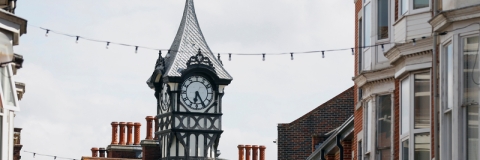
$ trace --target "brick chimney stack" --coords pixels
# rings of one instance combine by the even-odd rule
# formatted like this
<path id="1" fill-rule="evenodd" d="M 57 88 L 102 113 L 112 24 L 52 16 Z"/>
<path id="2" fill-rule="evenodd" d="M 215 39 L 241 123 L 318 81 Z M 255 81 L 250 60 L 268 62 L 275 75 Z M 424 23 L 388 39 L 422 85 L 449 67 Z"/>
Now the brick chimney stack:
<path id="1" fill-rule="evenodd" d="M 253 153 L 252 160 L 258 160 L 258 145 L 252 145 L 252 150 L 253 152 L 252 155 Z"/>
<path id="2" fill-rule="evenodd" d="M 152 134 L 152 122 L 154 119 L 154 117 L 152 116 L 147 116 L 146 118 L 147 124 L 147 128 L 146 126 L 147 130 L 146 137 L 145 139 L 147 140 L 151 140 L 153 139 Z"/>
<path id="3" fill-rule="evenodd" d="M 98 157 L 98 153 L 99 149 L 95 147 L 94 146 L 91 150 L 92 154 L 92 157 Z"/>
<path id="4" fill-rule="evenodd" d="M 135 122 L 137 123 L 134 123 L 135 136 L 134 137 L 134 145 L 140 145 L 140 129 L 141 123 L 139 122 Z"/>
<path id="5" fill-rule="evenodd" d="M 118 122 L 113 122 L 111 123 L 112 127 L 112 140 L 111 145 L 118 145 Z"/>
<path id="6" fill-rule="evenodd" d="M 120 140 L 119 145 L 126 145 L 125 136 L 125 130 L 126 122 L 121 122 L 119 123 L 120 127 Z"/>
<path id="7" fill-rule="evenodd" d="M 245 145 L 246 153 L 246 160 L 250 160 L 251 154 L 250 155 L 251 151 L 252 146 L 250 145 Z"/>
<path id="8" fill-rule="evenodd" d="M 100 156 L 98 157 L 105 158 L 105 154 L 106 150 L 105 148 L 99 148 Z"/>
<path id="9" fill-rule="evenodd" d="M 252 157 L 252 160 L 265 160 L 265 151 L 266 147 L 263 145 L 260 146 L 256 145 L 238 145 L 238 147 L 239 153 L 238 151 L 239 156 L 239 160 L 250 160 L 250 157 Z M 260 150 L 260 153 L 257 152 Z M 251 151 L 252 148 L 252 153 Z M 245 151 L 247 152 L 244 152 Z"/>
<path id="10" fill-rule="evenodd" d="M 127 145 L 133 145 L 133 129 L 134 123 L 132 122 L 128 122 L 127 125 Z"/>
<path id="11" fill-rule="evenodd" d="M 260 148 L 260 160 L 265 160 L 265 151 L 266 147 L 262 145 L 258 148 Z"/>
<path id="12" fill-rule="evenodd" d="M 239 160 L 244 160 L 244 150 L 245 146 L 243 145 L 238 145 L 238 154 Z"/>

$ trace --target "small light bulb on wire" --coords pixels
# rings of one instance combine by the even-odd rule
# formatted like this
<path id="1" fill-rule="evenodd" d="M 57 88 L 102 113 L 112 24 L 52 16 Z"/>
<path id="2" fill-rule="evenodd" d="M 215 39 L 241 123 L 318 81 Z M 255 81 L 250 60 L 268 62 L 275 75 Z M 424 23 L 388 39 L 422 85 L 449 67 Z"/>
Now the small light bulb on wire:
<path id="1" fill-rule="evenodd" d="M 46 32 L 45 36 L 48 37 L 49 31 L 51 31 L 47 29 Z"/>
<path id="2" fill-rule="evenodd" d="M 107 42 L 106 47 L 106 49 L 109 49 L 109 46 L 110 42 Z"/>
<path id="3" fill-rule="evenodd" d="M 220 53 L 218 53 L 218 57 L 217 55 L 219 62 L 220 60 Z"/>
<path id="4" fill-rule="evenodd" d="M 382 52 L 384 52 L 384 44 L 381 44 Z"/>
<path id="5" fill-rule="evenodd" d="M 135 53 L 138 53 L 138 46 L 135 46 Z"/>
<path id="6" fill-rule="evenodd" d="M 352 51 L 352 55 L 354 55 L 354 48 L 351 48 Z"/>
<path id="7" fill-rule="evenodd" d="M 263 55 L 263 59 L 261 60 L 265 61 L 265 53 L 261 54 Z"/>
<path id="8" fill-rule="evenodd" d="M 233 54 L 229 53 L 229 61 L 231 61 L 231 55 Z"/>
<path id="9" fill-rule="evenodd" d="M 414 39 L 412 39 L 413 45 L 414 47 L 416 44 L 416 40 Z"/>
<path id="10" fill-rule="evenodd" d="M 76 36 L 76 42 L 78 45 L 79 37 L 79 36 Z"/>
<path id="11" fill-rule="evenodd" d="M 291 60 L 294 60 L 293 53 L 289 53 L 291 54 Z"/>
<path id="12" fill-rule="evenodd" d="M 162 51 L 160 49 L 159 51 L 159 57 L 163 56 L 162 55 Z"/>
<path id="13" fill-rule="evenodd" d="M 324 51 L 322 51 L 322 58 L 325 58 Z"/>

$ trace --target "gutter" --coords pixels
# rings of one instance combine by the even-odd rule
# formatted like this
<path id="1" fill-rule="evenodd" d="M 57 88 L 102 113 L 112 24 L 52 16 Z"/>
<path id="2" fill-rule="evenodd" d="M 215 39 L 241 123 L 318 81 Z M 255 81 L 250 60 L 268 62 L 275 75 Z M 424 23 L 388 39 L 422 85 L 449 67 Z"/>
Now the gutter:
<path id="1" fill-rule="evenodd" d="M 340 155 L 340 160 L 343 160 L 344 158 L 343 159 L 344 155 L 344 149 L 341 143 L 341 134 L 338 134 L 336 137 L 336 144 L 339 149 Z"/>

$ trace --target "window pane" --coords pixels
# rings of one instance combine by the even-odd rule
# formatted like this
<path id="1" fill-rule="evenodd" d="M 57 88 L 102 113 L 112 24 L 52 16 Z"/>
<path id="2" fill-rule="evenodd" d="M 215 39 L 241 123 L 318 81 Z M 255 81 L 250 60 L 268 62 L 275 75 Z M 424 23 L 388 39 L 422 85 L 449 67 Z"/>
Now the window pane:
<path id="1" fill-rule="evenodd" d="M 449 159 L 453 159 L 452 156 L 452 118 L 451 113 L 453 112 L 448 112 L 448 113 L 444 115 L 445 120 L 446 124 L 445 126 L 444 124 L 445 131 L 445 135 L 443 139 L 442 137 L 441 143 L 443 140 L 444 145 L 443 145 L 445 149 L 441 151 L 446 153 L 442 154 L 447 157 L 444 158 Z"/>
<path id="2" fill-rule="evenodd" d="M 358 143 L 358 153 L 357 151 L 358 160 L 361 160 L 362 154 L 363 156 L 363 152 L 362 148 L 363 146 L 362 145 L 362 141 L 361 141 L 359 142 Z"/>
<path id="3" fill-rule="evenodd" d="M 378 39 L 383 39 L 388 38 L 389 28 L 388 30 L 389 13 L 388 0 L 378 0 L 378 27 L 377 25 L 378 32 L 377 30 Z"/>
<path id="4" fill-rule="evenodd" d="M 428 71 L 427 73 L 415 74 L 414 81 L 414 125 L 415 129 L 430 128 L 430 100 L 431 102 L 430 95 L 430 74 Z"/>
<path id="5" fill-rule="evenodd" d="M 447 87 L 447 104 L 446 108 L 451 109 L 449 108 L 453 108 L 453 79 L 453 70 L 454 72 L 453 63 L 453 48 L 452 44 L 450 44 L 445 48 L 446 54 L 447 63 L 446 70 L 447 74 L 446 72 L 447 77 L 446 81 Z"/>
<path id="6" fill-rule="evenodd" d="M 358 66 L 359 74 L 363 69 L 363 57 L 362 52 L 363 50 L 361 48 L 363 44 L 363 31 L 362 27 L 363 23 L 362 24 L 362 19 L 359 19 L 358 26 L 359 26 L 358 41 L 359 41 L 358 43 L 360 47 L 358 50 Z"/>
<path id="7" fill-rule="evenodd" d="M 364 8 L 364 27 L 365 25 L 364 30 L 364 46 L 370 46 L 371 44 L 371 7 L 370 5 L 372 4 L 367 4 Z"/>
<path id="8" fill-rule="evenodd" d="M 429 6 L 429 0 L 413 0 L 413 8 L 416 9 L 424 8 Z"/>
<path id="9" fill-rule="evenodd" d="M 410 89 L 409 78 L 406 78 L 406 79 L 402 81 L 401 88 L 401 131 L 402 135 L 408 133 L 409 129 L 409 125 L 410 121 L 409 122 L 410 116 L 410 104 L 409 106 L 410 100 Z"/>
<path id="10" fill-rule="evenodd" d="M 414 149 L 414 160 L 430 160 L 430 134 L 428 133 L 423 133 L 421 134 L 416 134 L 414 138 L 415 138 Z"/>
<path id="11" fill-rule="evenodd" d="M 408 139 L 402 142 L 402 144 L 401 153 L 402 151 L 401 155 L 402 153 L 402 160 L 408 160 L 409 158 L 409 141 Z"/>
<path id="12" fill-rule="evenodd" d="M 391 146 L 391 126 L 392 121 L 391 116 L 391 95 L 386 95 L 382 96 L 379 96 L 378 100 L 377 111 L 378 115 L 377 116 L 377 142 L 377 159 L 391 159 L 391 154 L 390 150 Z"/>
<path id="13" fill-rule="evenodd" d="M 408 10 L 408 1 L 410 0 L 401 0 L 401 13 L 402 15 L 406 13 Z"/>
<path id="14" fill-rule="evenodd" d="M 366 119 L 367 117 L 366 130 L 366 151 L 370 151 L 371 147 L 371 139 L 370 141 L 371 135 L 371 125 L 372 113 L 372 109 L 371 105 L 372 101 L 368 101 L 367 106 L 367 115 Z"/>
<path id="15" fill-rule="evenodd" d="M 478 111 L 479 103 L 479 75 L 478 52 L 478 37 L 469 37 L 463 39 L 464 72 L 464 103 L 467 107 L 467 113 L 466 118 L 467 124 L 467 156 L 468 160 L 479 160 L 478 154 L 479 146 L 478 148 L 479 139 L 478 141 L 479 135 L 478 131 L 479 129 L 479 109 Z"/>
<path id="16" fill-rule="evenodd" d="M 8 105 L 15 106 L 14 94 L 16 94 L 13 89 L 12 87 L 12 83 L 10 73 L 7 66 L 0 68 L 1 79 L 0 77 L 1 84 L 1 88 L 2 87 L 5 100 L 5 103 Z"/>

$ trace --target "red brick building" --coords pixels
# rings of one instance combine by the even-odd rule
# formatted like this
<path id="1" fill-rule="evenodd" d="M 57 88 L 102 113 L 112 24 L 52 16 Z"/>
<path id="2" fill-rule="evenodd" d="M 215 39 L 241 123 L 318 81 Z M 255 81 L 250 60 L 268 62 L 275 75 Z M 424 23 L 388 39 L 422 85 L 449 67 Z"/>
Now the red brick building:
<path id="1" fill-rule="evenodd" d="M 317 146 L 328 138 L 334 132 L 333 130 L 343 124 L 348 118 L 352 116 L 353 112 L 352 108 L 354 103 L 353 98 L 353 87 L 346 90 L 340 94 L 316 108 L 293 122 L 289 123 L 278 124 L 278 138 L 277 142 L 278 148 L 278 159 L 282 160 L 305 159 L 315 151 L 315 146 Z"/>

